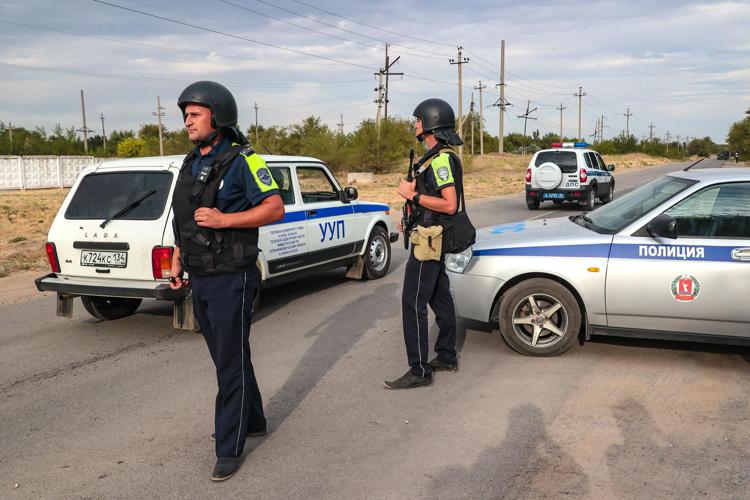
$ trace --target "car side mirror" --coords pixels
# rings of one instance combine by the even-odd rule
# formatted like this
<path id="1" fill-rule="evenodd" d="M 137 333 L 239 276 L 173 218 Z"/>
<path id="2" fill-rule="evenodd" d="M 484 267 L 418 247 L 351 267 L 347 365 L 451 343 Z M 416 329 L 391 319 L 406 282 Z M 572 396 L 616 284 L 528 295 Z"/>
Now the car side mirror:
<path id="1" fill-rule="evenodd" d="M 666 214 L 660 214 L 649 222 L 646 227 L 648 234 L 654 237 L 662 237 L 672 239 L 677 239 L 678 235 L 678 223 L 676 219 Z"/>
<path id="2" fill-rule="evenodd" d="M 355 200 L 358 198 L 358 192 L 356 188 L 352 187 L 345 187 L 344 190 L 344 196 L 346 200 L 346 201 L 350 201 Z"/>
<path id="3" fill-rule="evenodd" d="M 615 165 L 611 164 L 609 165 L 607 165 L 607 170 L 610 171 L 614 171 L 615 169 Z"/>

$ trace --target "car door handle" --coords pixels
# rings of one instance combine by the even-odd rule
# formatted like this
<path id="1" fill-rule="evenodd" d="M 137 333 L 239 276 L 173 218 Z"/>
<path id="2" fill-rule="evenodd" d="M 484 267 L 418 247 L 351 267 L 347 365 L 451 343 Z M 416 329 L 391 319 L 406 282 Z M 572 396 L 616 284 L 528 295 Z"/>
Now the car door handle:
<path id="1" fill-rule="evenodd" d="M 744 261 L 750 261 L 750 248 L 734 248 L 731 253 L 733 260 Z"/>
<path id="2" fill-rule="evenodd" d="M 313 216 L 317 215 L 317 210 L 308 210 L 307 213 L 308 216 Z"/>

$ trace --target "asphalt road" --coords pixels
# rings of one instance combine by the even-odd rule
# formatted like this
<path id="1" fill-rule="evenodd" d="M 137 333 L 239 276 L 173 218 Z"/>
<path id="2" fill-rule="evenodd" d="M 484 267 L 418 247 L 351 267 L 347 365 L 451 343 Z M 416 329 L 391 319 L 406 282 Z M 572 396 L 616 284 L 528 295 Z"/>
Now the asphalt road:
<path id="1" fill-rule="evenodd" d="M 407 368 L 401 330 L 400 293 L 406 253 L 399 242 L 394 247 L 391 273 L 373 282 L 349 281 L 338 271 L 266 291 L 251 333 L 253 359 L 271 428 L 268 437 L 248 440 L 244 467 L 232 480 L 217 485 L 208 480 L 214 459 L 211 435 L 215 384 L 213 368 L 201 336 L 172 331 L 170 306 L 156 302 L 144 303 L 135 316 L 111 323 L 91 319 L 77 300 L 73 319 L 56 318 L 54 298 L 46 297 L 0 308 L 0 498 L 449 498 L 746 498 L 750 487 L 749 349 L 608 339 L 575 346 L 564 355 L 547 360 L 515 355 L 487 325 L 459 321 L 460 372 L 438 374 L 432 387 L 406 391 L 384 391 L 381 380 L 399 377 Z M 575 206 L 527 211 L 521 195 L 470 202 L 470 213 L 477 226 L 575 213 Z M 617 174 L 617 196 L 665 171 L 682 168 L 685 164 Z"/>

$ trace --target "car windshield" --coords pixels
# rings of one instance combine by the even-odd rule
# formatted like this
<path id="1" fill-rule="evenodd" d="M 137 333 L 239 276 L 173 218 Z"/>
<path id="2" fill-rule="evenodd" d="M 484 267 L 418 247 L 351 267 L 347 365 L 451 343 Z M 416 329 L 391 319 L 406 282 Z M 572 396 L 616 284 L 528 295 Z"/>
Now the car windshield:
<path id="1" fill-rule="evenodd" d="M 572 217 L 571 220 L 583 226 L 603 234 L 614 234 L 663 203 L 699 181 L 669 176 L 664 176 L 634 190 L 610 203 L 590 212 L 586 218 Z"/>
<path id="2" fill-rule="evenodd" d="M 151 191 L 156 191 L 144 199 L 139 205 L 120 217 L 125 220 L 156 220 L 163 214 L 173 178 L 172 173 L 166 172 L 132 171 L 134 172 L 100 173 L 92 173 L 82 179 L 65 213 L 65 219 L 107 219 L 133 202 Z"/>

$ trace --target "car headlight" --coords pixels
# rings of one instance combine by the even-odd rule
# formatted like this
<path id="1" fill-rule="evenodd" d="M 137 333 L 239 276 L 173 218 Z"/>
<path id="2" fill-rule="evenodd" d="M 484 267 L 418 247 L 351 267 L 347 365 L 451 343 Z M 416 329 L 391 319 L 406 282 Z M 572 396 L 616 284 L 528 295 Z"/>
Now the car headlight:
<path id="1" fill-rule="evenodd" d="M 472 256 L 472 250 L 470 246 L 469 248 L 464 251 L 460 253 L 454 254 L 446 254 L 445 259 L 445 264 L 447 269 L 452 272 L 459 273 L 463 273 L 471 260 Z"/>

